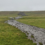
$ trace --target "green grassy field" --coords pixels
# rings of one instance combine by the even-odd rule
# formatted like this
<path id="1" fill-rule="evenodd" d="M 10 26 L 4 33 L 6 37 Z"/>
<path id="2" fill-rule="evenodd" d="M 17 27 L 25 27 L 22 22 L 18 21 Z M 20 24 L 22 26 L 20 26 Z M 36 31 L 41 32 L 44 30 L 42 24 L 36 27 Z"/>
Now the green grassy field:
<path id="1" fill-rule="evenodd" d="M 17 17 L 17 14 L 19 13 L 15 12 L 0 12 L 0 45 L 37 45 L 34 43 L 32 42 L 34 41 L 27 39 L 27 36 L 25 34 L 15 27 L 12 26 L 5 23 L 4 23 L 7 19 L 8 21 L 8 17 Z M 18 21 L 29 25 L 33 25 L 38 27 L 45 28 L 45 12 L 25 12 L 26 15 L 29 15 L 27 16 L 25 16 L 21 19 L 16 20 Z"/>
<path id="2" fill-rule="evenodd" d="M 8 21 L 8 17 L 14 17 L 16 16 L 12 16 L 8 15 L 10 16 L 6 16 L 2 15 L 4 16 L 0 16 L 0 45 L 37 45 L 34 43 L 32 42 L 34 41 L 27 39 L 27 36 L 25 34 L 15 27 L 12 26 L 5 23 L 4 23 L 7 19 Z"/>
<path id="3" fill-rule="evenodd" d="M 25 24 L 36 26 L 41 28 L 45 28 L 45 15 L 43 14 L 44 15 L 37 14 L 39 15 L 35 15 L 25 16 L 21 19 L 16 20 L 18 21 Z"/>

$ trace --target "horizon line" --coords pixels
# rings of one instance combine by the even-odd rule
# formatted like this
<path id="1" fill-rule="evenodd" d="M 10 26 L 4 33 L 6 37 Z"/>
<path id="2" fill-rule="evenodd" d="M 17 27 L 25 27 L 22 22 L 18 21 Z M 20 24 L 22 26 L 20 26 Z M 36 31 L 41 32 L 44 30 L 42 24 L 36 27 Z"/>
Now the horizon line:
<path id="1" fill-rule="evenodd" d="M 34 10 L 34 11 L 45 11 L 45 10 Z M 20 12 L 20 11 L 16 11 L 16 12 Z M 0 11 L 0 12 L 3 12 L 3 11 Z M 24 12 L 27 12 L 27 11 L 24 11 Z M 4 12 L 6 12 L 4 11 Z M 7 12 L 9 12 L 7 11 Z"/>

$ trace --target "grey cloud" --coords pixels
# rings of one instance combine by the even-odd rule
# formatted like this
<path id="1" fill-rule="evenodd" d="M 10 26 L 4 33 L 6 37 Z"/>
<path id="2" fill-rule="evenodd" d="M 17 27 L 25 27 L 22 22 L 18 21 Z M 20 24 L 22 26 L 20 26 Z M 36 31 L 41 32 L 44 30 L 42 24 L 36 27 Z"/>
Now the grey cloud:
<path id="1" fill-rule="evenodd" d="M 30 11 L 41 10 L 45 10 L 45 0 L 0 0 L 0 11 Z"/>

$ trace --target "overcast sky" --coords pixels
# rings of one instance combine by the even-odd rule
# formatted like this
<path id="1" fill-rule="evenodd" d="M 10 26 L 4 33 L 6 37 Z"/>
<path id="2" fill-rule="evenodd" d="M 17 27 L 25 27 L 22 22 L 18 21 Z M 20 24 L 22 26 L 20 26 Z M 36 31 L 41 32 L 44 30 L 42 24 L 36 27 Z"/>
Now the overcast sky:
<path id="1" fill-rule="evenodd" d="M 38 10 L 36 11 L 41 10 L 45 10 L 45 0 L 0 0 L 0 11 L 33 11 Z"/>

